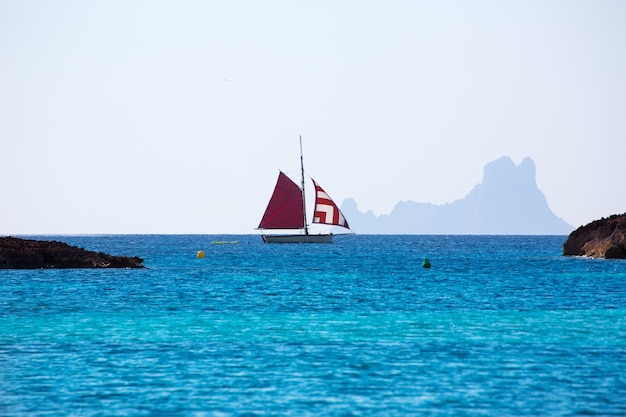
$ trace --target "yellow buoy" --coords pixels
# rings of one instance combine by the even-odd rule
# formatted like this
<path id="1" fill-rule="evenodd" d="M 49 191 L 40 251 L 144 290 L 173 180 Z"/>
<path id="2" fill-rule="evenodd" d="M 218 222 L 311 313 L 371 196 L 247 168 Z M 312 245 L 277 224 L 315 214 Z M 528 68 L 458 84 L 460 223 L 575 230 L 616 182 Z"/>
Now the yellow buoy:
<path id="1" fill-rule="evenodd" d="M 203 259 L 205 255 L 204 253 L 205 252 L 201 250 L 197 252 L 197 258 L 199 259 Z"/>

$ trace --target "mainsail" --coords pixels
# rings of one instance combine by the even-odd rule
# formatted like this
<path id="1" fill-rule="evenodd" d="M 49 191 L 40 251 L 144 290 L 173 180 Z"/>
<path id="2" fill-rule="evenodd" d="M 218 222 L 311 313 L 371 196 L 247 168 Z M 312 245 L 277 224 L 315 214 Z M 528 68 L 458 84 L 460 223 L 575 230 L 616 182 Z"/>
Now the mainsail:
<path id="1" fill-rule="evenodd" d="M 286 175 L 281 170 L 274 191 L 261 221 L 258 227 L 260 229 L 301 229 L 305 227 L 304 215 L 304 208 L 302 189 L 296 184 Z"/>
<path id="2" fill-rule="evenodd" d="M 350 228 L 345 218 L 337 206 L 330 197 L 315 180 L 312 179 L 316 192 L 315 209 L 313 219 L 313 223 L 332 225 L 341 226 L 348 229 Z"/>

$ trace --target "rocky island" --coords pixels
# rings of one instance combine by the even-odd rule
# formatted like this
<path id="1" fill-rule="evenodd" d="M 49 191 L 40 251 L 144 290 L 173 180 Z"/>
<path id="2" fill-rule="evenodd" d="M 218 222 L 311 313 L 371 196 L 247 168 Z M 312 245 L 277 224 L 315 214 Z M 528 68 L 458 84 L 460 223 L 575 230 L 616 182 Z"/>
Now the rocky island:
<path id="1" fill-rule="evenodd" d="M 10 237 L 2 237 L 0 241 L 0 269 L 30 269 L 53 268 L 143 268 L 143 259 L 137 257 L 115 256 L 100 252 L 90 251 L 58 241 L 50 241 L 32 240 Z"/>
<path id="2" fill-rule="evenodd" d="M 596 220 L 573 231 L 569 236 L 563 246 L 563 255 L 570 256 L 586 256 L 595 258 L 618 259 L 626 259 L 626 213 L 618 215 L 613 215 L 607 218 Z"/>
<path id="3" fill-rule="evenodd" d="M 402 201 L 396 204 L 390 214 L 375 215 L 372 211 L 360 212 L 354 199 L 345 199 L 341 207 L 342 214 L 349 219 L 352 230 L 359 234 L 452 234 L 475 235 L 566 235 L 575 228 L 552 212 L 542 191 L 538 188 L 536 180 L 536 165 L 530 157 L 524 158 L 520 164 L 516 165 L 511 158 L 504 156 L 485 165 L 483 169 L 483 179 L 464 198 L 445 204 L 435 204 L 410 201 Z"/>

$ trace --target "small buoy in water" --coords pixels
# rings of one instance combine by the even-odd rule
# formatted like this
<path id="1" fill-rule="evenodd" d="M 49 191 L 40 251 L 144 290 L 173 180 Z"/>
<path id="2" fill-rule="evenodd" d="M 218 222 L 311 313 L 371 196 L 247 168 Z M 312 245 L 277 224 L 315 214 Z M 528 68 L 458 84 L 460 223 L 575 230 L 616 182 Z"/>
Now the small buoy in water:
<path id="1" fill-rule="evenodd" d="M 425 268 L 430 268 L 431 266 L 431 264 L 427 258 L 423 258 L 423 260 L 422 267 Z"/>
<path id="2" fill-rule="evenodd" d="M 197 252 L 197 258 L 199 259 L 203 259 L 205 255 L 204 253 L 205 252 L 201 250 Z"/>

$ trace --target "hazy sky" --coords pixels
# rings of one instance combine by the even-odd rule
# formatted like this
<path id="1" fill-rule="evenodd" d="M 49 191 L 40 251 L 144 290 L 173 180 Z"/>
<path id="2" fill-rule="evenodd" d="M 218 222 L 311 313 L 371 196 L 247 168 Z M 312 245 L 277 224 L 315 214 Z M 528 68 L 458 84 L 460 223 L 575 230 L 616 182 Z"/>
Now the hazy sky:
<path id="1" fill-rule="evenodd" d="M 361 211 L 388 213 L 401 199 L 441 204 L 463 198 L 482 179 L 483 165 L 506 154 L 518 164 L 527 155 L 536 162 L 537 182 L 554 213 L 576 227 L 602 216 L 626 211 L 626 1 L 499 1 L 151 1 L 0 1 L 0 234 L 163 233 L 253 233 L 261 218 L 280 169 L 297 176 L 299 167 L 298 135 L 303 137 L 306 170 L 340 205 L 344 198 L 355 197 Z"/>

